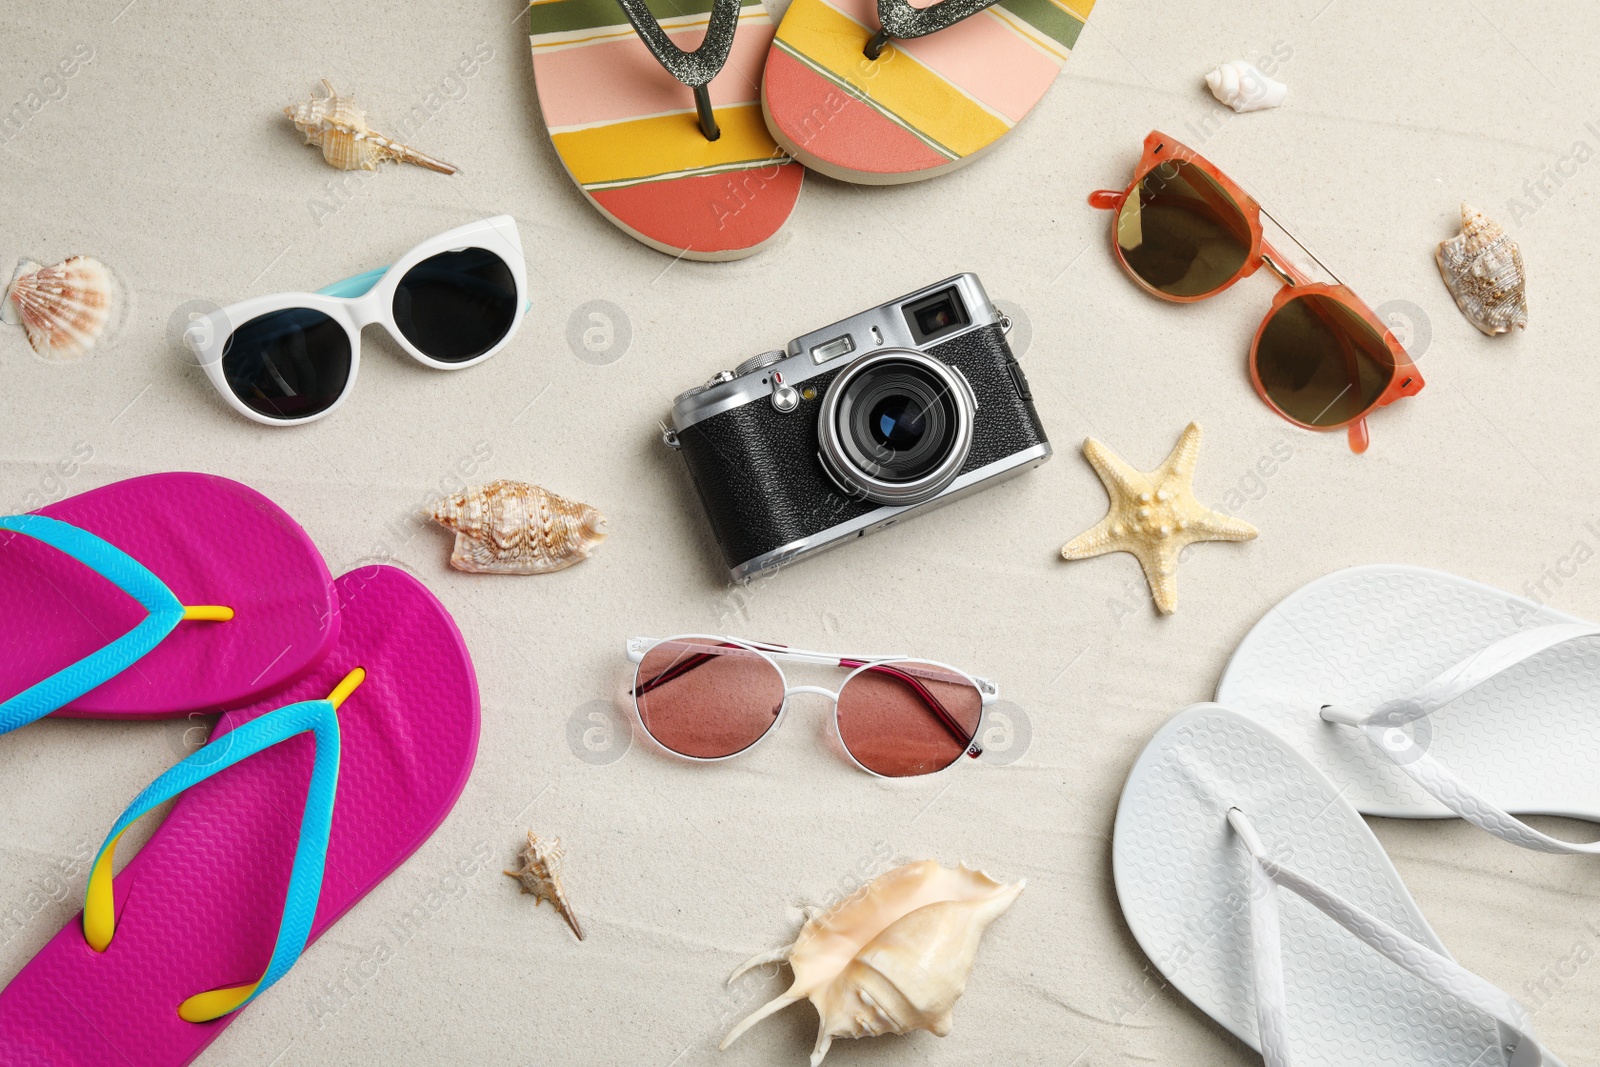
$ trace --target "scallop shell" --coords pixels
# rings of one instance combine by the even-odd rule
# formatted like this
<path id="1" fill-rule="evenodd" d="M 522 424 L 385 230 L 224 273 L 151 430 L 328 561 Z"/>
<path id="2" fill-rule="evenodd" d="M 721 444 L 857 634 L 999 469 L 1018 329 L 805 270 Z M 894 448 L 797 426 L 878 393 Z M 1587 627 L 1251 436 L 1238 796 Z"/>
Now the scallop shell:
<path id="1" fill-rule="evenodd" d="M 562 881 L 562 865 L 564 850 L 559 839 L 543 840 L 529 830 L 526 845 L 518 857 L 521 865 L 517 870 L 502 872 L 521 883 L 522 892 L 536 896 L 535 905 L 548 900 L 567 922 L 580 941 L 584 939 L 583 931 L 566 895 Z"/>
<path id="2" fill-rule="evenodd" d="M 1287 95 L 1287 86 L 1269 77 L 1248 61 L 1237 60 L 1224 63 L 1206 75 L 1205 81 L 1218 101 L 1229 106 L 1237 113 L 1273 108 L 1283 105 Z"/>
<path id="3" fill-rule="evenodd" d="M 34 350 L 44 358 L 57 361 L 77 360 L 87 354 L 110 326 L 117 304 L 116 282 L 109 269 L 99 260 L 86 256 L 75 256 L 48 268 L 28 259 L 19 262 L 4 301 L 0 301 L 0 321 L 22 325 Z"/>
<path id="4" fill-rule="evenodd" d="M 787 960 L 795 977 L 790 989 L 738 1023 L 719 1046 L 725 1049 L 755 1023 L 799 1000 L 810 999 L 820 1015 L 819 1036 L 810 1058 L 811 1067 L 819 1066 L 835 1037 L 856 1038 L 923 1029 L 943 1038 L 951 1031 L 953 1006 L 964 990 L 982 933 L 1016 899 L 1026 882 L 1006 884 L 965 866 L 947 870 L 931 859 L 891 869 L 830 910 L 811 915 L 792 946 L 755 957 L 734 972 L 729 981 L 762 964 Z"/>
<path id="5" fill-rule="evenodd" d="M 326 162 L 341 170 L 374 170 L 379 163 L 392 160 L 414 164 L 446 174 L 456 174 L 457 168 L 376 133 L 368 127 L 364 112 L 350 97 L 338 97 L 328 80 L 321 81 L 322 95 L 314 95 L 305 103 L 283 108 L 284 113 L 304 135 L 306 144 L 320 147 Z"/>
<path id="6" fill-rule="evenodd" d="M 1525 329 L 1528 320 L 1524 267 L 1519 247 L 1505 232 L 1501 226 L 1463 202 L 1461 231 L 1457 236 L 1439 244 L 1435 258 L 1443 280 L 1464 316 L 1480 331 L 1491 336 L 1508 332 L 1513 326 Z"/>
<path id="7" fill-rule="evenodd" d="M 540 574 L 561 570 L 587 559 L 594 547 L 607 536 L 605 517 L 589 505 L 565 499 L 538 486 L 501 479 L 485 486 L 474 486 L 438 501 L 428 512 L 430 518 L 457 533 L 450 562 L 458 570 L 475 573 Z"/>

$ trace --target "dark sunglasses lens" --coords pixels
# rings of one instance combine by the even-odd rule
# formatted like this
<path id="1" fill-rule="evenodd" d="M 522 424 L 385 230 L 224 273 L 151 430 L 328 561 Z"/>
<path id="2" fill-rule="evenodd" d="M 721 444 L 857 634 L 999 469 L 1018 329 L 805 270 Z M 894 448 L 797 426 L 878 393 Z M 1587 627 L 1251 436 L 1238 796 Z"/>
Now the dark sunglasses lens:
<path id="1" fill-rule="evenodd" d="M 1150 287 L 1174 297 L 1202 296 L 1218 290 L 1242 271 L 1252 247 L 1252 233 L 1242 211 L 1230 196 L 1200 168 L 1187 162 L 1169 160 L 1148 173 L 1123 205 L 1118 215 L 1116 237 L 1121 256 L 1132 271 Z"/>
<path id="2" fill-rule="evenodd" d="M 399 282 L 393 302 L 394 319 L 406 339 L 427 357 L 443 362 L 463 362 L 484 354 L 506 337 L 515 318 L 518 297 L 511 269 L 499 256 L 477 247 L 438 253 L 410 269 Z"/>
<path id="3" fill-rule="evenodd" d="M 220 362 L 229 388 L 247 407 L 268 417 L 290 421 L 319 414 L 333 405 L 345 389 L 351 369 L 352 352 L 347 331 L 324 313 L 304 308 L 278 310 L 252 319 L 232 331 Z"/>
<path id="4" fill-rule="evenodd" d="M 1382 336 L 1350 308 L 1321 294 L 1295 297 L 1272 315 L 1264 325 L 1254 355 L 1257 375 L 1269 399 L 1289 418 L 1308 426 L 1338 426 L 1368 412 L 1394 377 L 1394 360 Z"/>

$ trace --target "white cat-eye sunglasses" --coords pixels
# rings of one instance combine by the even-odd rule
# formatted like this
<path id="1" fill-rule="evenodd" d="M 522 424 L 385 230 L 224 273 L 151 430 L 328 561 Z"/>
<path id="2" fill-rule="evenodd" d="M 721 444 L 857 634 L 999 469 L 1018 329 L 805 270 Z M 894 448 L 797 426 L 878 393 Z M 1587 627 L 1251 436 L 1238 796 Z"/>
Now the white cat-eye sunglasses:
<path id="1" fill-rule="evenodd" d="M 453 229 L 415 246 L 391 265 L 351 277 L 314 293 L 285 293 L 253 298 L 227 306 L 191 323 L 183 336 L 216 389 L 236 411 L 260 423 L 282 426 L 310 423 L 336 410 L 354 389 L 360 362 L 360 332 L 366 325 L 380 324 L 409 355 L 429 367 L 453 371 L 480 363 L 503 349 L 518 329 L 528 306 L 526 266 L 516 222 L 511 216 L 497 216 Z"/>

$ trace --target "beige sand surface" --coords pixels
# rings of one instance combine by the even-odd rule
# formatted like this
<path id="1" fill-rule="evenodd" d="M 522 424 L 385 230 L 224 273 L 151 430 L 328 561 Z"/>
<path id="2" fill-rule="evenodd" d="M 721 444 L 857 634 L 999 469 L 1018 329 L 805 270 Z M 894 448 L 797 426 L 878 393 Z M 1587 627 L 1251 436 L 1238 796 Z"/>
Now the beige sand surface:
<path id="1" fill-rule="evenodd" d="M 740 264 L 676 263 L 622 235 L 587 205 L 562 171 L 538 118 L 523 22 L 515 4 L 282 3 L 244 7 L 158 1 L 13 4 L 0 37 L 0 106 L 54 91 L 0 149 L 0 261 L 94 253 L 122 272 L 132 297 L 116 342 L 76 366 L 39 362 L 16 330 L 0 329 L 0 506 L 9 511 L 140 473 L 184 468 L 232 475 L 268 493 L 306 526 L 337 572 L 384 557 L 424 578 L 459 620 L 481 674 L 484 719 L 479 763 L 457 810 L 418 854 L 347 917 L 205 1054 L 206 1065 L 416 1064 L 802 1065 L 815 1029 L 809 1007 L 794 1008 L 719 1055 L 714 1045 L 733 1021 L 782 987 L 778 978 L 722 982 L 739 961 L 792 937 L 800 912 L 891 855 L 968 861 L 1030 886 L 985 942 L 952 1035 L 836 1044 L 829 1064 L 1249 1065 L 1260 1060 L 1160 982 L 1123 925 L 1110 881 L 1109 835 L 1121 780 L 1150 733 L 1177 709 L 1208 697 L 1234 644 L 1276 599 L 1329 569 L 1391 559 L 1442 568 L 1600 618 L 1600 525 L 1596 282 L 1600 280 L 1600 8 L 1583 3 L 1102 0 L 1059 84 L 1005 145 L 966 170 L 924 185 L 872 190 L 812 179 L 777 245 Z M 743 590 L 729 589 L 683 467 L 656 431 L 674 394 L 751 354 L 960 269 L 976 271 L 1032 337 L 1022 357 L 1058 455 L 1036 473 Z M 1274 290 L 1264 273 L 1203 306 L 1166 306 L 1135 289 L 1113 263 L 1089 190 L 1126 183 L 1144 133 L 1156 125 L 1202 150 L 1266 203 L 1375 306 L 1403 315 L 1428 388 L 1372 420 L 1369 454 L 1282 423 L 1251 392 L 1243 355 Z M 603 710 L 625 683 L 627 637 L 711 629 L 844 652 L 906 651 L 995 678 L 1014 709 L 1013 760 L 908 783 L 871 780 L 835 751 L 823 701 L 800 697 L 780 734 L 744 760 L 706 768 L 671 762 L 611 727 Z M 187 308 L 324 284 L 387 261 L 427 235 L 501 211 L 517 217 L 528 255 L 534 310 L 510 351 L 457 376 L 430 372 L 369 331 L 357 395 L 333 419 L 280 432 L 237 418 L 175 344 Z M 1525 999 L 1547 1044 L 1574 1065 L 1600 1059 L 1600 862 L 1524 854 L 1457 823 L 1375 825 L 1425 912 L 1463 963 Z M 195 726 L 50 722 L 0 740 L 0 981 L 8 980 L 77 908 L 86 853 L 128 799 L 197 736 Z M 1091 434 L 1137 465 L 1157 464 L 1192 418 L 1206 429 L 1196 482 L 1200 497 L 1259 526 L 1257 542 L 1198 546 L 1181 570 L 1178 614 L 1156 618 L 1131 556 L 1061 563 L 1058 547 L 1103 515 L 1105 494 L 1077 449 Z M 548 578 L 474 577 L 447 569 L 448 537 L 414 519 L 418 504 L 464 477 L 530 480 L 602 508 L 615 532 L 590 563 Z M 1465 198 L 1507 223 L 1533 273 L 1532 326 L 1519 337 L 1485 339 L 1457 314 L 1432 261 Z M 412 145 L 462 167 L 454 179 L 408 167 L 350 176 L 327 169 L 278 112 L 324 76 L 359 98 L 381 130 L 407 122 Z M 583 944 L 500 874 L 528 826 L 567 841 L 570 889 L 589 936 Z M 1235 117 L 1210 99 L 1201 76 L 1220 61 L 1280 51 L 1287 107 Z M 574 355 L 568 322 L 587 327 L 590 301 L 604 301 L 626 348 L 604 365 Z M 93 57 L 64 83 L 42 81 L 81 45 Z M 469 80 L 446 81 L 473 50 L 489 54 Z"/>

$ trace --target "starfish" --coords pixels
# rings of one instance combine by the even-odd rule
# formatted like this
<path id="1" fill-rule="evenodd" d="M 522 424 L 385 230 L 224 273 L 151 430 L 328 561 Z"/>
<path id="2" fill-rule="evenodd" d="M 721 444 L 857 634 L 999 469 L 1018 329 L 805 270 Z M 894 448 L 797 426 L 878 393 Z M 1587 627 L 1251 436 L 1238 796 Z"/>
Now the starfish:
<path id="1" fill-rule="evenodd" d="M 1084 454 L 1100 478 L 1110 498 L 1109 512 L 1098 524 L 1067 543 L 1061 551 L 1064 559 L 1075 560 L 1118 551 L 1132 553 L 1143 567 L 1156 607 L 1163 614 L 1171 614 L 1177 606 L 1176 572 L 1179 555 L 1188 545 L 1200 541 L 1246 541 L 1258 536 L 1252 525 L 1202 506 L 1193 495 L 1192 478 L 1202 432 L 1198 424 L 1190 423 L 1165 461 L 1154 472 L 1140 473 L 1092 437 L 1084 442 Z"/>

